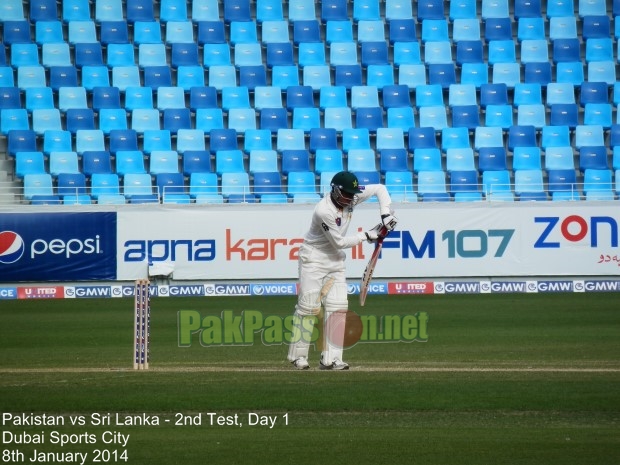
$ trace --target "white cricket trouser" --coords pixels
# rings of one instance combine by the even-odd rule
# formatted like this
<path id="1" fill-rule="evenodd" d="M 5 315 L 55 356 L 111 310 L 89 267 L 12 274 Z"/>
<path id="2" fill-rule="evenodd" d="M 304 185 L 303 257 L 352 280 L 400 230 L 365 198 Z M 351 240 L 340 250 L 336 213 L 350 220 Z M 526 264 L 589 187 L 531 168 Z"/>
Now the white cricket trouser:
<path id="1" fill-rule="evenodd" d="M 348 310 L 347 297 L 347 288 L 345 274 L 345 252 L 339 251 L 337 255 L 330 255 L 303 243 L 299 251 L 298 271 L 299 275 L 298 301 L 294 313 L 295 321 L 302 325 L 305 335 L 312 331 L 316 318 L 320 312 L 321 306 L 325 307 L 324 323 L 328 321 L 331 314 L 336 311 Z M 295 338 L 289 347 L 288 358 L 291 362 L 300 357 L 308 357 L 310 342 L 308 337 Z M 322 353 L 323 363 L 327 365 L 331 364 L 335 358 L 342 360 L 343 346 L 331 344 L 328 337 L 325 337 L 324 349 Z M 333 328 L 331 335 L 334 340 L 343 340 L 345 330 L 344 325 L 338 325 L 342 330 L 342 335 L 333 335 Z M 321 290 L 329 290 L 323 297 Z M 324 332 L 324 327 L 319 329 Z"/>

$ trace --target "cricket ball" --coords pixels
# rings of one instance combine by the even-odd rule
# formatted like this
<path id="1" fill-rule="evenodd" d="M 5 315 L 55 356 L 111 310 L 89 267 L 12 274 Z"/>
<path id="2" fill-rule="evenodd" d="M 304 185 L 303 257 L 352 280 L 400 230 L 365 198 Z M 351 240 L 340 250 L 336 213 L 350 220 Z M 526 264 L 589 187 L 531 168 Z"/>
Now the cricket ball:
<path id="1" fill-rule="evenodd" d="M 338 310 L 330 315 L 326 322 L 325 328 L 328 342 L 332 345 L 337 347 L 348 348 L 356 344 L 360 339 L 363 333 L 363 324 L 358 314 L 352 311 L 346 310 Z"/>

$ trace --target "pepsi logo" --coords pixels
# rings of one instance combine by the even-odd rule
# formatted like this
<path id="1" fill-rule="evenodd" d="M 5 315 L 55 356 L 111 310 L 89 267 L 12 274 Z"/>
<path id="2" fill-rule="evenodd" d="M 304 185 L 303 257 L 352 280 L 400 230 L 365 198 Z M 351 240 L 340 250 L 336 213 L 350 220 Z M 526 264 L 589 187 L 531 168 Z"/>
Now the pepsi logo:
<path id="1" fill-rule="evenodd" d="M 23 239 L 17 233 L 10 231 L 2 231 L 0 234 L 0 263 L 5 264 L 11 264 L 17 262 L 22 256 L 25 250 L 25 245 Z"/>

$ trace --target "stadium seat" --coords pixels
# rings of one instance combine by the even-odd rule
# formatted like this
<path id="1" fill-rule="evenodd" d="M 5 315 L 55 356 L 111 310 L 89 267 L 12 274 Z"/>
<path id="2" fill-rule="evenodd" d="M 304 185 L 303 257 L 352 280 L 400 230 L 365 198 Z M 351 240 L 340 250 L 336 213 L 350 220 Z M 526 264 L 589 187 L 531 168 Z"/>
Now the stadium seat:
<path id="1" fill-rule="evenodd" d="M 119 151 L 138 151 L 138 136 L 136 130 L 128 129 L 120 130 L 114 129 L 110 131 L 109 138 L 109 148 L 111 153 L 115 154 Z"/>
<path id="2" fill-rule="evenodd" d="M 316 194 L 317 192 L 314 172 L 309 171 L 295 171 L 290 173 L 289 171 L 286 182 L 286 193 L 291 197 L 300 194 Z"/>
<path id="3" fill-rule="evenodd" d="M 201 196 L 208 195 L 219 195 L 219 188 L 217 174 L 208 172 L 195 172 L 190 175 L 189 190 L 190 197 L 193 197 L 197 199 Z"/>
<path id="4" fill-rule="evenodd" d="M 603 170 L 609 168 L 607 150 L 606 146 L 584 146 L 579 149 L 579 168 L 583 173 L 587 169 L 596 169 Z"/>
<path id="5" fill-rule="evenodd" d="M 244 152 L 249 153 L 253 150 L 272 150 L 272 138 L 271 131 L 263 129 L 249 129 L 251 130 L 246 130 L 244 140 Z"/>
<path id="6" fill-rule="evenodd" d="M 613 188 L 612 185 L 612 170 L 608 169 L 586 169 L 584 173 L 584 179 L 583 190 L 586 195 L 591 192 L 597 191 L 598 192 L 611 192 Z"/>
<path id="7" fill-rule="evenodd" d="M 349 149 L 347 156 L 347 170 L 354 172 L 372 172 L 376 171 L 376 158 L 375 151 L 369 148 L 367 149 Z"/>
<path id="8" fill-rule="evenodd" d="M 507 145 L 508 150 L 513 151 L 514 147 L 521 146 L 528 147 L 537 146 L 536 137 L 536 127 L 532 125 L 518 125 L 509 128 Z"/>
<path id="9" fill-rule="evenodd" d="M 155 184 L 157 187 L 157 191 L 160 198 L 165 199 L 169 195 L 186 194 L 184 178 L 182 173 L 178 172 L 179 173 L 160 173 L 155 176 Z"/>
<path id="10" fill-rule="evenodd" d="M 203 131 L 199 129 L 179 128 L 176 134 L 176 150 L 180 155 L 187 151 L 206 151 L 205 135 Z"/>
<path id="11" fill-rule="evenodd" d="M 34 152 L 38 150 L 37 145 L 37 136 L 35 132 L 29 129 L 23 130 L 12 130 L 7 133 L 7 152 L 9 156 L 14 157 L 19 152 Z"/>
<path id="12" fill-rule="evenodd" d="M 538 147 L 515 147 L 513 154 L 512 166 L 513 170 L 538 170 L 542 169 L 542 161 L 541 152 Z"/>
<path id="13" fill-rule="evenodd" d="M 451 194 L 464 193 L 478 193 L 480 190 L 480 184 L 478 172 L 475 170 L 457 170 L 449 172 L 449 190 Z M 475 199 L 481 200 L 480 196 Z M 457 200 L 455 195 L 455 201 Z"/>
<path id="14" fill-rule="evenodd" d="M 406 202 L 417 202 L 417 196 L 414 190 L 413 181 L 413 173 L 409 171 L 389 171 L 385 173 L 385 185 L 393 201 Z"/>
<path id="15" fill-rule="evenodd" d="M 574 170 L 575 166 L 573 150 L 571 146 L 554 146 L 546 149 L 545 154 L 545 168 L 547 171 L 556 170 Z"/>
<path id="16" fill-rule="evenodd" d="M 182 153 L 182 171 L 185 176 L 191 176 L 195 173 L 212 173 L 211 162 L 211 154 L 206 150 L 198 151 L 188 150 Z"/>
<path id="17" fill-rule="evenodd" d="M 53 183 L 52 176 L 47 173 L 42 173 L 40 174 L 28 174 L 24 176 L 23 184 L 24 186 L 24 198 L 27 200 L 31 200 L 37 196 L 53 196 Z"/>
<path id="18" fill-rule="evenodd" d="M 473 150 L 470 148 L 452 148 L 446 150 L 446 171 L 449 173 L 455 171 L 476 171 L 476 167 Z"/>
<path id="19" fill-rule="evenodd" d="M 142 138 L 143 150 L 145 154 L 149 154 L 154 151 L 163 150 L 172 150 L 171 136 L 170 131 L 161 129 L 162 130 L 148 130 L 144 131 Z"/>
<path id="20" fill-rule="evenodd" d="M 84 173 L 78 172 L 80 173 L 59 173 L 56 180 L 57 185 L 56 190 L 57 194 L 61 196 L 70 195 L 81 195 L 86 194 L 86 179 Z"/>
<path id="21" fill-rule="evenodd" d="M 478 160 L 478 168 L 480 172 L 493 171 L 500 171 L 507 170 L 507 155 L 504 147 L 484 147 L 479 149 Z"/>
<path id="22" fill-rule="evenodd" d="M 446 175 L 444 171 L 440 170 L 434 171 L 420 171 L 417 175 L 417 193 L 422 195 L 427 194 L 440 194 L 447 193 L 446 186 Z"/>
<path id="23" fill-rule="evenodd" d="M 417 148 L 413 154 L 413 172 L 418 173 L 421 171 L 436 171 L 443 170 L 442 163 L 442 158 L 441 151 L 437 148 Z M 401 169 L 406 169 L 406 162 L 401 164 Z M 390 171 L 399 171 L 396 169 L 390 169 Z"/>
<path id="24" fill-rule="evenodd" d="M 483 193 L 487 196 L 491 196 L 498 193 L 512 193 L 512 185 L 510 177 L 510 172 L 507 170 L 501 170 L 499 171 L 484 171 L 482 174 L 482 181 Z"/>
<path id="25" fill-rule="evenodd" d="M 548 190 L 551 194 L 555 195 L 556 192 L 563 192 L 567 191 L 572 192 L 576 192 L 578 187 L 576 178 L 575 169 L 554 169 L 552 170 L 548 170 Z"/>
<path id="26" fill-rule="evenodd" d="M 15 177 L 22 180 L 24 176 L 28 174 L 39 174 L 48 173 L 45 166 L 44 153 L 36 151 L 34 152 L 17 152 L 15 156 Z"/>
<path id="27" fill-rule="evenodd" d="M 120 176 L 124 176 L 129 173 L 134 174 L 142 174 L 146 172 L 143 153 L 137 149 L 132 151 L 117 151 L 115 155 L 116 159 L 116 173 Z"/>
<path id="28" fill-rule="evenodd" d="M 370 149 L 370 135 L 368 130 L 363 128 L 349 128 L 342 130 L 342 148 L 345 153 L 347 153 L 355 149 Z"/>
<path id="29" fill-rule="evenodd" d="M 315 155 L 315 164 L 314 169 L 317 174 L 328 172 L 333 173 L 344 170 L 344 164 L 342 151 L 339 149 L 317 149 Z"/>
<path id="30" fill-rule="evenodd" d="M 414 111 L 412 107 L 395 107 L 387 109 L 387 128 L 397 128 L 401 130 L 405 133 L 411 128 L 415 126 L 415 120 Z"/>
<path id="31" fill-rule="evenodd" d="M 281 170 L 285 176 L 292 172 L 301 172 L 310 171 L 310 155 L 308 151 L 304 149 L 295 149 L 293 150 L 286 150 L 282 151 Z"/>
<path id="32" fill-rule="evenodd" d="M 346 106 L 342 107 L 329 107 L 324 109 L 324 127 L 336 129 L 336 131 L 341 132 L 347 129 L 353 128 L 352 119 L 352 111 L 349 107 Z M 365 127 L 360 129 L 370 130 L 366 127 Z"/>
<path id="33" fill-rule="evenodd" d="M 91 183 L 90 194 L 93 199 L 97 200 L 102 195 L 116 195 L 120 194 L 120 184 L 118 175 L 114 173 L 94 173 L 91 178 Z"/>
<path id="34" fill-rule="evenodd" d="M 430 127 L 418 127 L 416 128 L 410 128 L 408 134 L 408 151 L 413 152 L 419 148 L 436 148 L 437 146 L 436 136 L 434 128 Z"/>
<path id="35" fill-rule="evenodd" d="M 390 171 L 410 171 L 407 152 L 405 149 L 384 149 L 379 154 L 379 171 L 384 174 Z"/>

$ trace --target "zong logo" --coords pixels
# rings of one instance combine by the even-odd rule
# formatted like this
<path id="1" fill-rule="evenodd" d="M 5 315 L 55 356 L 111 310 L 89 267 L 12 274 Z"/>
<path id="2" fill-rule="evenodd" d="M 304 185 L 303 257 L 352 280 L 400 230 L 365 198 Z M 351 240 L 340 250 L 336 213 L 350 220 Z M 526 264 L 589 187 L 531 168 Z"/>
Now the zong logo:
<path id="1" fill-rule="evenodd" d="M 17 262 L 22 256 L 25 250 L 25 245 L 23 239 L 17 233 L 10 231 L 2 231 L 0 234 L 0 263 L 5 264 L 11 264 Z"/>

